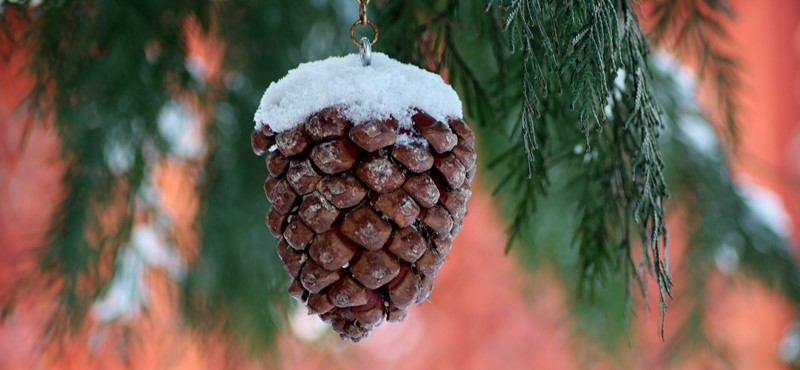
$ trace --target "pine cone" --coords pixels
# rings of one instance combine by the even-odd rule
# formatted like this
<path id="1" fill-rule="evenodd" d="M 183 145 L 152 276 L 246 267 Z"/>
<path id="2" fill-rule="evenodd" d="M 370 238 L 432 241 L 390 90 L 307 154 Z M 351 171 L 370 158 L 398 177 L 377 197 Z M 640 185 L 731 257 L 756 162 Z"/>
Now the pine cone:
<path id="1" fill-rule="evenodd" d="M 385 320 L 399 321 L 405 318 L 409 305 L 424 302 L 432 291 L 433 281 L 462 226 L 471 183 L 476 171 L 473 131 L 460 119 L 442 123 L 418 109 L 412 119 L 414 126 L 410 128 L 401 127 L 392 119 L 371 121 L 354 126 L 334 108 L 325 108 L 295 128 L 275 134 L 266 123 L 252 134 L 252 147 L 257 156 L 272 150 L 266 160 L 269 177 L 263 188 L 272 205 L 265 221 L 271 233 L 278 238 L 277 252 L 292 280 L 288 293 L 308 307 L 309 313 L 318 315 L 344 339 L 359 341 Z"/>

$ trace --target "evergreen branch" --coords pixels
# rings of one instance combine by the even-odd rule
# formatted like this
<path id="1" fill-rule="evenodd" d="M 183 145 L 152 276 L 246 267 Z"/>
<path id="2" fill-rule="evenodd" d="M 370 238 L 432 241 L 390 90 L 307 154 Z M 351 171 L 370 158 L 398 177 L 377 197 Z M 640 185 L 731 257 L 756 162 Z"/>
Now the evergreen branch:
<path id="1" fill-rule="evenodd" d="M 274 22 L 275 7 L 265 7 L 261 1 L 241 0 L 220 6 L 207 1 L 181 2 L 146 1 L 123 5 L 90 1 L 46 2 L 30 12 L 24 0 L 3 10 L 1 30 L 21 26 L 28 32 L 15 47 L 26 48 L 33 54 L 30 66 L 38 81 L 25 103 L 53 116 L 67 167 L 63 180 L 67 193 L 52 218 L 48 241 L 42 248 L 39 269 L 28 281 L 43 281 L 56 292 L 55 300 L 61 304 L 50 322 L 53 334 L 64 334 L 84 321 L 92 304 L 112 279 L 115 269 L 106 269 L 123 243 L 127 241 L 133 218 L 139 214 L 134 198 L 147 183 L 153 162 L 170 155 L 170 146 L 159 125 L 159 114 L 176 92 L 204 92 L 206 106 L 213 107 L 216 99 L 224 99 L 217 110 L 207 109 L 217 115 L 211 136 L 220 142 L 206 172 L 208 198 L 201 198 L 201 206 L 211 217 L 203 217 L 203 242 L 198 263 L 190 271 L 184 284 L 187 316 L 199 323 L 227 317 L 222 326 L 231 337 L 254 339 L 251 344 L 269 344 L 280 320 L 280 308 L 265 314 L 265 309 L 285 296 L 279 280 L 272 278 L 271 272 L 280 269 L 260 218 L 252 215 L 265 212 L 266 206 L 251 201 L 262 196 L 258 180 L 251 177 L 262 172 L 245 169 L 235 163 L 255 168 L 264 166 L 249 150 L 248 130 L 238 129 L 240 122 L 250 122 L 260 90 L 286 70 L 300 62 L 299 42 L 308 36 L 308 19 L 328 19 L 334 7 L 283 3 L 276 5 L 288 19 L 286 24 Z M 211 30 L 211 10 L 220 15 L 220 31 L 228 45 L 226 65 L 232 69 L 223 85 L 205 85 L 188 67 L 185 21 L 190 18 L 198 21 L 204 31 Z M 264 38 L 263 33 L 285 32 L 281 38 Z M 10 15 L 21 16 L 26 23 L 18 26 Z M 210 303 L 202 297 L 215 297 Z M 232 161 L 230 152 L 238 153 Z"/>
<path id="2" fill-rule="evenodd" d="M 678 200 L 690 214 L 685 223 L 691 235 L 688 245 L 688 255 L 683 274 L 694 283 L 684 285 L 681 299 L 692 305 L 692 312 L 668 344 L 663 356 L 671 360 L 681 354 L 697 350 L 696 342 L 702 345 L 725 362 L 724 356 L 698 324 L 707 301 L 705 285 L 715 268 L 724 274 L 730 275 L 742 270 L 764 282 L 784 295 L 796 304 L 800 304 L 800 286 L 794 280 L 800 273 L 800 259 L 792 252 L 788 241 L 780 237 L 770 225 L 756 216 L 734 181 L 723 147 L 715 136 L 714 128 L 701 113 L 695 102 L 693 86 L 681 86 L 675 78 L 678 69 L 657 59 L 653 81 L 659 102 L 664 108 L 665 121 L 669 128 L 668 133 L 662 140 L 667 160 L 671 164 L 667 176 Z M 695 137 L 698 130 L 704 130 L 713 141 L 699 143 Z"/>
<path id="3" fill-rule="evenodd" d="M 643 261 L 658 281 L 662 318 L 660 330 L 663 337 L 663 317 L 672 286 L 667 259 L 668 252 L 663 203 L 668 194 L 663 175 L 664 165 L 657 140 L 663 125 L 649 82 L 647 61 L 649 49 L 638 21 L 635 2 L 606 0 L 594 2 L 562 1 L 510 1 L 500 4 L 506 15 L 506 28 L 510 35 L 512 51 L 519 45 L 523 60 L 522 83 L 521 137 L 530 163 L 534 162 L 531 154 L 539 150 L 535 128 L 545 101 L 551 101 L 545 81 L 553 81 L 551 71 L 557 71 L 557 86 L 567 86 L 569 93 L 568 109 L 576 111 L 579 128 L 584 138 L 585 152 L 589 155 L 595 139 L 595 153 L 602 161 L 581 164 L 587 174 L 595 173 L 582 181 L 610 185 L 612 191 L 588 192 L 594 196 L 582 198 L 581 208 L 584 215 L 576 231 L 585 281 L 602 281 L 602 271 L 615 271 L 615 265 L 623 263 L 604 257 L 629 258 L 630 239 L 616 230 L 628 211 L 639 226 L 643 247 Z M 612 117 L 611 136 L 604 134 L 610 117 L 605 112 L 610 103 L 625 107 Z M 568 128 L 561 125 L 548 135 L 569 138 Z M 621 245 L 622 254 L 611 253 L 608 249 Z M 605 145 L 602 140 L 610 140 L 612 144 Z M 638 274 L 632 274 L 630 278 L 639 278 Z M 622 84 L 616 87 L 615 78 Z"/>
<path id="4" fill-rule="evenodd" d="M 63 154 L 68 164 L 63 180 L 67 193 L 52 218 L 48 241 L 42 248 L 39 269 L 29 281 L 43 281 L 56 292 L 55 300 L 61 304 L 49 322 L 54 339 L 82 323 L 100 292 L 104 291 L 116 270 L 106 269 L 123 243 L 128 240 L 133 218 L 142 211 L 136 208 L 134 198 L 147 183 L 154 162 L 169 155 L 171 148 L 159 124 L 159 115 L 167 102 L 171 102 L 176 91 L 216 90 L 218 86 L 204 86 L 189 70 L 184 19 L 197 19 L 207 30 L 209 2 L 149 2 L 124 5 L 80 1 L 60 3 L 47 2 L 31 17 L 27 35 L 20 47 L 27 47 L 33 54 L 31 66 L 38 83 L 26 101 L 44 112 L 52 112 Z M 197 297 L 208 291 L 208 282 L 223 282 L 243 289 L 220 288 L 246 297 L 232 302 L 240 303 L 235 312 L 220 310 L 231 316 L 260 323 L 258 336 L 270 338 L 275 331 L 276 315 L 270 315 L 268 320 L 252 318 L 263 316 L 263 308 L 283 294 L 282 289 L 257 292 L 258 281 L 276 281 L 265 277 L 264 265 L 274 264 L 276 258 L 265 249 L 264 254 L 271 262 L 220 278 L 216 274 L 226 273 L 217 264 L 235 267 L 230 258 L 214 261 L 215 251 L 228 248 L 229 233 L 251 236 L 254 230 L 260 230 L 263 238 L 263 223 L 252 215 L 264 211 L 260 208 L 243 216 L 251 218 L 250 222 L 237 222 L 224 229 L 204 228 L 207 243 L 201 246 L 203 253 L 200 275 L 207 279 L 197 283 L 195 267 L 185 285 Z M 273 22 L 260 1 L 242 5 L 246 9 L 261 9 L 248 24 L 257 30 L 247 30 L 249 55 L 241 57 L 239 45 L 232 45 L 230 53 L 248 61 L 283 60 L 256 55 L 274 49 L 263 45 L 261 34 Z M 225 103 L 218 113 L 223 117 L 235 110 L 244 116 L 237 122 L 249 122 L 252 116 L 254 91 L 247 89 L 247 83 L 254 82 L 263 87 L 275 76 L 252 73 L 226 88 L 234 89 L 246 98 Z M 232 194 L 262 197 L 258 183 L 237 181 L 237 173 L 257 174 L 234 166 L 227 179 L 234 185 L 225 189 Z M 248 151 L 248 133 L 234 137 L 215 131 L 216 136 L 224 140 L 238 140 L 227 146 Z M 276 40 L 282 43 L 274 48 L 284 50 L 307 34 L 304 30 Z M 238 25 L 226 29 L 236 33 L 230 40 L 240 40 L 245 30 Z M 208 312 L 197 309 L 191 317 L 209 323 Z M 260 242 L 249 238 L 241 241 L 239 252 Z M 250 152 L 247 158 L 252 168 L 263 166 Z M 233 253 L 229 253 L 253 263 L 264 260 Z M 253 329 L 254 325 L 230 325 L 232 329 Z M 233 123 L 227 122 L 226 132 L 230 133 Z M 221 96 L 219 92 L 211 91 L 208 96 Z M 248 301 L 247 297 L 258 297 L 257 302 Z M 254 204 L 238 199 L 238 204 Z M 290 61 L 283 70 L 298 62 Z M 223 208 L 224 214 L 236 214 Z"/>
<path id="5" fill-rule="evenodd" d="M 547 61 L 552 65 L 556 65 L 557 55 L 554 47 L 550 40 L 546 31 L 546 17 L 550 14 L 541 2 L 515 0 L 507 3 L 505 29 L 509 33 L 510 47 L 510 52 L 513 53 L 520 49 L 522 56 L 522 110 L 520 119 L 521 127 L 521 136 L 529 165 L 536 160 L 534 153 L 539 147 L 536 138 L 535 122 L 542 117 L 540 108 L 543 99 L 547 98 L 549 91 L 548 81 L 552 80 L 548 74 L 547 68 L 536 53 L 537 49 L 536 39 L 540 39 Z M 556 83 L 560 82 L 556 79 Z"/>
<path id="6" fill-rule="evenodd" d="M 240 130 L 232 137 L 216 142 L 204 167 L 206 179 L 201 187 L 201 197 L 204 201 L 197 221 L 198 229 L 203 230 L 199 255 L 182 287 L 181 301 L 183 313 L 192 326 L 202 332 L 213 332 L 218 330 L 230 340 L 251 350 L 274 349 L 274 334 L 279 331 L 290 304 L 286 292 L 287 277 L 274 251 L 275 239 L 269 233 L 258 215 L 266 213 L 269 202 L 253 202 L 263 197 L 263 192 L 258 185 L 264 181 L 261 171 L 247 171 L 238 165 L 230 166 L 233 162 L 240 163 L 247 168 L 257 168 L 263 166 L 261 158 L 256 157 L 245 143 L 249 140 L 249 130 Z M 210 137 L 225 138 L 220 132 L 227 123 L 216 121 L 208 130 Z M 237 111 L 237 124 L 251 116 L 252 110 Z M 219 101 L 235 102 L 242 97 L 224 96 Z"/>
<path id="7" fill-rule="evenodd" d="M 415 29 L 423 30 L 425 37 L 417 36 L 418 41 L 443 39 L 442 50 L 420 43 L 416 53 L 390 39 L 387 44 L 400 49 L 390 49 L 392 55 L 413 55 L 408 62 L 423 62 L 425 58 L 417 56 L 433 50 L 434 54 L 442 54 L 442 65 L 446 66 L 452 84 L 459 89 L 464 101 L 472 103 L 466 105 L 468 118 L 477 125 L 504 132 L 511 137 L 517 149 L 508 151 L 509 156 L 498 161 L 498 165 L 513 168 L 506 173 L 506 180 L 498 183 L 528 190 L 523 193 L 524 198 L 509 228 L 509 248 L 527 225 L 527 221 L 534 212 L 535 195 L 544 193 L 547 181 L 545 160 L 539 151 L 533 150 L 538 144 L 532 121 L 540 113 L 530 110 L 519 119 L 515 119 L 515 128 L 511 129 L 501 126 L 506 120 L 505 116 L 521 100 L 537 99 L 541 95 L 530 92 L 518 94 L 505 88 L 513 81 L 518 81 L 517 70 L 512 69 L 517 63 L 511 60 L 509 52 L 505 49 L 507 37 L 503 34 L 498 15 L 489 8 L 486 13 L 464 11 L 477 8 L 455 1 L 450 1 L 434 8 L 426 2 L 418 8 L 425 9 L 430 13 L 421 12 L 408 21 L 419 24 Z M 463 36 L 484 34 L 488 37 L 482 44 L 490 46 L 494 57 L 490 64 L 497 74 L 487 74 L 485 67 L 479 75 L 464 54 L 466 44 L 474 44 L 475 40 L 463 41 Z M 379 18 L 394 19 L 405 13 L 402 4 L 388 5 L 385 9 L 379 9 Z M 544 89 L 547 85 L 545 72 L 541 68 L 538 72 L 542 77 L 540 84 Z M 489 35 L 476 31 L 465 31 L 466 27 L 490 30 Z M 518 171 L 521 162 L 529 164 L 526 172 Z M 517 150 L 526 157 L 520 158 L 516 156 Z M 528 109 L 539 104 L 526 104 Z M 539 135 L 538 141 L 544 140 L 544 135 Z M 442 22 L 429 22 L 431 18 Z M 525 68 L 529 68 L 531 64 L 525 63 Z M 502 184 L 495 191 L 500 191 Z M 521 131 L 525 135 L 517 135 Z"/>
<path id="8" fill-rule="evenodd" d="M 448 48 L 444 60 L 449 61 L 448 66 L 454 70 L 453 74 L 459 81 L 461 85 L 468 90 L 471 97 L 475 100 L 490 102 L 492 99 L 490 94 L 479 79 L 477 74 L 473 71 L 464 58 L 456 48 Z M 485 110 L 479 116 L 486 117 L 492 114 L 495 109 L 490 103 L 485 106 L 481 105 L 476 108 Z M 455 41 L 448 35 L 446 41 L 448 45 L 454 45 Z M 485 124 L 489 120 L 480 120 L 478 124 Z"/>
<path id="9" fill-rule="evenodd" d="M 724 50 L 730 48 L 731 38 L 723 22 L 734 18 L 734 14 L 727 0 L 657 0 L 653 6 L 653 15 L 654 21 L 649 36 L 655 44 L 676 51 L 679 56 L 690 58 L 697 66 L 699 80 L 709 85 L 711 91 L 716 91 L 715 100 L 729 134 L 735 142 L 738 138 L 738 114 L 739 99 L 736 92 L 741 88 L 740 69 L 730 53 Z"/>
<path id="10" fill-rule="evenodd" d="M 630 286 L 646 287 L 641 271 L 648 270 L 658 281 L 662 315 L 671 291 L 663 202 L 667 194 L 661 148 L 668 148 L 672 186 L 704 223 L 690 226 L 697 232 L 691 248 L 710 251 L 725 242 L 721 236 L 743 241 L 736 247 L 744 267 L 800 303 L 800 289 L 790 278 L 799 275 L 797 263 L 780 239 L 753 218 L 720 162 L 697 160 L 703 154 L 688 148 L 675 130 L 665 132 L 659 92 L 676 90 L 660 85 L 661 76 L 650 76 L 648 46 L 639 27 L 636 2 L 606 0 L 595 2 L 544 0 L 507 0 L 495 4 L 466 0 L 434 1 L 389 1 L 377 8 L 379 24 L 393 24 L 382 29 L 381 46 L 391 55 L 405 61 L 430 61 L 429 67 L 448 72 L 453 86 L 461 92 L 469 119 L 476 124 L 490 175 L 481 178 L 493 182 L 502 208 L 510 220 L 508 248 L 517 243 L 528 267 L 552 261 L 564 280 L 596 299 L 591 306 L 579 301 L 571 307 L 575 312 L 595 310 L 603 313 L 591 324 L 606 328 L 616 324 L 610 313 L 630 312 Z M 319 57 L 299 47 L 308 36 L 309 18 L 328 23 L 335 8 L 286 2 L 267 7 L 258 0 L 238 0 L 230 4 L 148 2 L 129 6 L 70 1 L 44 10 L 35 21 L 36 70 L 41 84 L 33 99 L 52 99 L 65 154 L 71 162 L 64 179 L 71 188 L 53 222 L 53 244 L 46 247 L 42 265 L 52 282 L 68 282 L 58 296 L 66 302 L 65 311 L 81 318 L 106 280 L 96 272 L 102 260 L 125 240 L 130 219 L 118 218 L 111 232 L 98 226 L 103 206 L 133 206 L 132 197 L 143 184 L 148 161 L 169 152 L 156 125 L 157 114 L 176 88 L 212 89 L 203 103 L 215 113 L 207 135 L 214 140 L 203 173 L 202 213 L 197 221 L 203 233 L 199 256 L 182 287 L 184 314 L 196 328 L 223 329 L 232 338 L 244 338 L 257 346 L 271 343 L 285 308 L 285 277 L 272 250 L 272 241 L 258 217 L 268 206 L 251 201 L 260 198 L 263 163 L 249 153 L 243 122 L 250 122 L 260 90 L 298 62 Z M 178 18 L 194 13 L 207 28 L 209 7 L 219 16 L 218 32 L 226 42 L 226 86 L 197 86 L 188 74 L 180 22 L 149 22 L 166 14 Z M 131 147 L 132 166 L 121 172 L 109 163 L 106 151 L 117 146 Z M 637 230 L 642 240 L 643 260 L 638 270 L 630 252 Z M 323 54 L 353 51 L 345 38 L 324 47 Z M 146 59 L 142 50 L 155 39 L 161 53 L 155 62 Z M 89 292 L 78 290 L 87 277 L 95 279 Z M 708 59 L 707 65 L 730 62 L 724 55 Z M 287 19 L 276 25 L 273 15 L 276 6 Z M 692 256 L 707 264 L 713 253 L 697 253 Z M 264 39 L 263 34 L 281 31 L 282 37 Z M 56 97 L 46 96 L 48 85 L 56 89 Z M 667 106 L 667 117 L 682 107 Z M 427 42 L 409 47 L 409 39 Z M 131 31 L 119 36 L 118 26 Z"/>
<path id="11" fill-rule="evenodd" d="M 555 21 L 572 15 L 567 7 L 554 2 L 509 1 L 500 3 L 489 2 L 488 11 L 491 19 L 502 10 L 511 55 L 494 52 L 495 63 L 507 67 L 508 80 L 483 70 L 487 75 L 471 81 L 480 84 L 494 96 L 502 95 L 520 104 L 501 105 L 507 100 L 485 100 L 466 92 L 468 84 L 460 79 L 461 67 L 448 63 L 453 83 L 462 93 L 466 108 L 471 112 L 489 111 L 518 113 L 517 118 L 501 119 L 496 116 L 489 122 L 505 122 L 503 127 L 479 125 L 481 142 L 492 143 L 483 148 L 482 156 L 495 190 L 509 221 L 510 244 L 519 243 L 527 268 L 546 260 L 555 263 L 566 282 L 575 280 L 574 266 L 580 267 L 579 290 L 598 287 L 594 282 L 604 282 L 603 294 L 594 297 L 603 302 L 602 314 L 606 315 L 622 301 L 628 302 L 624 312 L 631 311 L 629 287 L 634 284 L 644 293 L 645 285 L 630 252 L 632 219 L 637 216 L 646 258 L 643 266 L 655 274 L 664 301 L 672 294 L 662 204 L 667 195 L 663 162 L 673 163 L 675 156 L 664 162 L 659 148 L 662 143 L 672 153 L 681 153 L 680 161 L 692 161 L 701 155 L 682 146 L 673 129 L 662 135 L 664 117 L 659 107 L 665 100 L 653 92 L 674 92 L 676 87 L 664 87 L 661 74 L 654 81 L 649 74 L 647 46 L 635 16 L 636 2 L 618 4 L 623 13 L 621 39 L 617 41 L 621 57 L 616 61 L 618 69 L 608 68 L 606 80 L 611 98 L 611 114 L 600 110 L 583 116 L 601 119 L 590 123 L 597 133 L 590 137 L 592 147 L 577 154 L 565 154 L 564 149 L 586 140 L 586 135 L 564 123 L 577 122 L 576 113 L 567 109 L 575 89 L 593 88 L 591 84 L 581 86 L 570 83 L 574 68 L 581 68 L 587 81 L 599 78 L 582 57 L 600 38 L 590 36 L 592 30 L 613 30 L 612 26 L 570 27 Z M 539 177 L 529 181 L 519 165 L 525 157 L 525 145 L 521 139 L 523 116 L 535 125 L 537 142 L 546 137 L 550 144 L 531 152 L 540 156 L 534 162 L 546 175 L 540 178 L 554 178 L 550 195 L 542 196 L 549 186 L 532 186 Z M 730 212 L 701 208 L 696 211 L 704 219 L 716 219 L 716 225 L 688 225 L 693 230 L 716 234 L 720 224 L 730 228 L 747 215 L 740 212 Z M 790 292 L 798 287 L 786 281 L 796 265 L 784 255 L 784 262 L 778 263 L 778 254 L 771 252 L 753 260 L 770 261 L 781 270 L 765 278 Z M 680 182 L 693 177 L 688 174 L 717 174 L 720 163 L 704 162 L 695 168 L 671 172 L 672 186 L 679 188 L 678 201 L 689 202 L 695 196 L 686 196 Z M 485 54 L 474 50 L 479 43 L 463 43 L 455 35 L 447 47 L 472 56 Z M 548 248 L 571 243 L 559 238 L 563 234 L 573 235 L 572 244 L 578 244 L 575 258 L 563 256 L 564 249 Z M 621 269 L 631 278 L 619 292 L 621 299 L 615 300 L 617 281 L 608 278 Z M 713 247 L 714 241 L 693 239 L 692 248 L 703 251 Z M 709 207 L 723 202 L 724 193 L 702 198 Z M 534 14 L 540 19 L 526 21 L 520 14 L 534 6 L 541 6 Z M 752 234 L 753 245 L 770 244 L 767 234 Z M 561 79 L 553 78 L 569 55 L 573 58 Z M 699 264 L 708 264 L 713 257 L 712 253 L 696 254 Z M 566 99 L 546 87 L 562 85 L 568 93 Z M 682 329 L 678 336 L 694 337 L 703 333 Z M 666 111 L 668 117 L 686 107 L 670 105 Z M 478 21 L 453 18 L 452 23 L 463 26 Z M 695 321 L 688 320 L 682 328 L 701 329 Z M 575 226 L 573 233 L 557 233 L 567 225 Z M 689 190 L 704 187 L 696 182 L 687 181 Z M 570 6 L 578 8 L 590 6 L 569 1 Z M 582 301 L 573 309 L 583 315 Z M 486 88 L 492 82 L 500 83 L 495 90 Z M 707 178 L 710 187 L 717 187 L 715 180 Z M 476 63 L 463 56 L 462 64 Z M 484 115 L 473 114 L 481 124 Z M 605 109 L 608 105 L 605 99 L 599 108 Z M 594 321 L 591 326 L 609 325 Z M 606 331 L 599 337 L 610 338 Z M 556 42 L 568 39 L 570 43 Z"/>

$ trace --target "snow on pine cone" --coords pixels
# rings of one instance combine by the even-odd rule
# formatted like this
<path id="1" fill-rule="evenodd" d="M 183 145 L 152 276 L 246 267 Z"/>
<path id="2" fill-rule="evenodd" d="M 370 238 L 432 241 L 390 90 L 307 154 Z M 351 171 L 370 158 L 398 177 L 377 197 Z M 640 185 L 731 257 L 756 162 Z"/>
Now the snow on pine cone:
<path id="1" fill-rule="evenodd" d="M 398 125 L 396 120 L 371 120 L 355 126 L 334 107 L 327 107 L 295 127 L 275 134 L 267 122 L 251 133 L 253 150 L 258 155 L 268 154 L 266 161 L 269 177 L 263 187 L 272 206 L 266 217 L 266 224 L 273 235 L 279 238 L 277 252 L 291 278 L 289 294 L 307 306 L 310 314 L 317 314 L 343 338 L 357 342 L 385 320 L 395 322 L 405 318 L 409 306 L 426 301 L 433 288 L 433 280 L 443 263 L 462 225 L 471 191 L 470 184 L 476 172 L 475 137 L 470 128 L 460 118 L 442 122 L 419 110 L 414 110 L 411 127 Z"/>
<path id="2" fill-rule="evenodd" d="M 364 67 L 356 54 L 302 64 L 266 89 L 254 118 L 253 149 L 259 156 L 270 152 L 267 161 L 269 177 L 263 187 L 272 205 L 265 220 L 270 230 L 278 239 L 277 252 L 292 280 L 288 292 L 307 306 L 310 313 L 318 315 L 344 338 L 358 341 L 385 320 L 398 321 L 404 318 L 409 306 L 426 300 L 433 288 L 433 279 L 443 263 L 462 224 L 475 167 L 474 135 L 464 122 L 461 102 L 456 92 L 437 75 L 408 64 L 403 64 L 380 53 L 373 53 L 372 65 Z"/>

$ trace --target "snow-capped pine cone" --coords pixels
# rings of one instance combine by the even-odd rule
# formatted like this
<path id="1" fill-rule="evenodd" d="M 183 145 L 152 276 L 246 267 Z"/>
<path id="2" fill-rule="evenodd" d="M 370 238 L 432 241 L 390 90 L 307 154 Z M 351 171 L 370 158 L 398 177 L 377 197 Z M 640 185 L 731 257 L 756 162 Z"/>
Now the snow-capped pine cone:
<path id="1" fill-rule="evenodd" d="M 292 280 L 288 294 L 307 305 L 310 314 L 318 315 L 344 339 L 359 341 L 385 320 L 392 322 L 403 320 L 410 305 L 425 302 L 433 288 L 433 279 L 441 267 L 462 225 L 471 191 L 470 185 L 476 171 L 475 135 L 465 122 L 459 119 L 442 122 L 419 110 L 412 116 L 413 126 L 401 129 L 395 120 L 374 120 L 354 126 L 331 106 L 313 115 L 297 127 L 275 134 L 266 122 L 252 134 L 252 148 L 258 156 L 269 152 L 266 161 L 269 177 L 263 188 L 272 205 L 265 221 L 271 233 L 278 238 L 277 252 Z"/>

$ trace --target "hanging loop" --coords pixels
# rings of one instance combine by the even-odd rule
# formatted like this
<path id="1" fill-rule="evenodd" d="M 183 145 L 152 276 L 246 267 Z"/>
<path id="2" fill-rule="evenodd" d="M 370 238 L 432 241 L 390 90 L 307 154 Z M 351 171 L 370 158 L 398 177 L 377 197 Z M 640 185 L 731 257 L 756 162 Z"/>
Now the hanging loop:
<path id="1" fill-rule="evenodd" d="M 350 31 L 350 37 L 352 42 L 357 46 L 361 48 L 363 43 L 356 39 L 355 32 L 357 27 L 362 26 L 368 26 L 372 28 L 373 34 L 373 38 L 369 41 L 370 45 L 374 45 L 378 41 L 379 32 L 378 28 L 374 22 L 367 17 L 367 5 L 369 2 L 369 0 L 357 0 L 359 3 L 359 19 L 351 26 Z"/>
<path id="2" fill-rule="evenodd" d="M 354 23 L 350 29 L 350 33 L 351 41 L 357 46 L 361 47 L 361 43 L 356 39 L 355 35 L 355 31 L 357 27 L 366 25 L 372 28 L 373 32 L 373 38 L 369 41 L 370 45 L 374 45 L 378 39 L 379 31 L 376 25 L 372 20 L 368 20 L 364 24 L 360 19 Z"/>
<path id="3" fill-rule="evenodd" d="M 372 59 L 372 53 L 370 40 L 366 37 L 362 37 L 360 44 L 360 56 L 362 64 L 365 67 L 371 65 Z"/>

